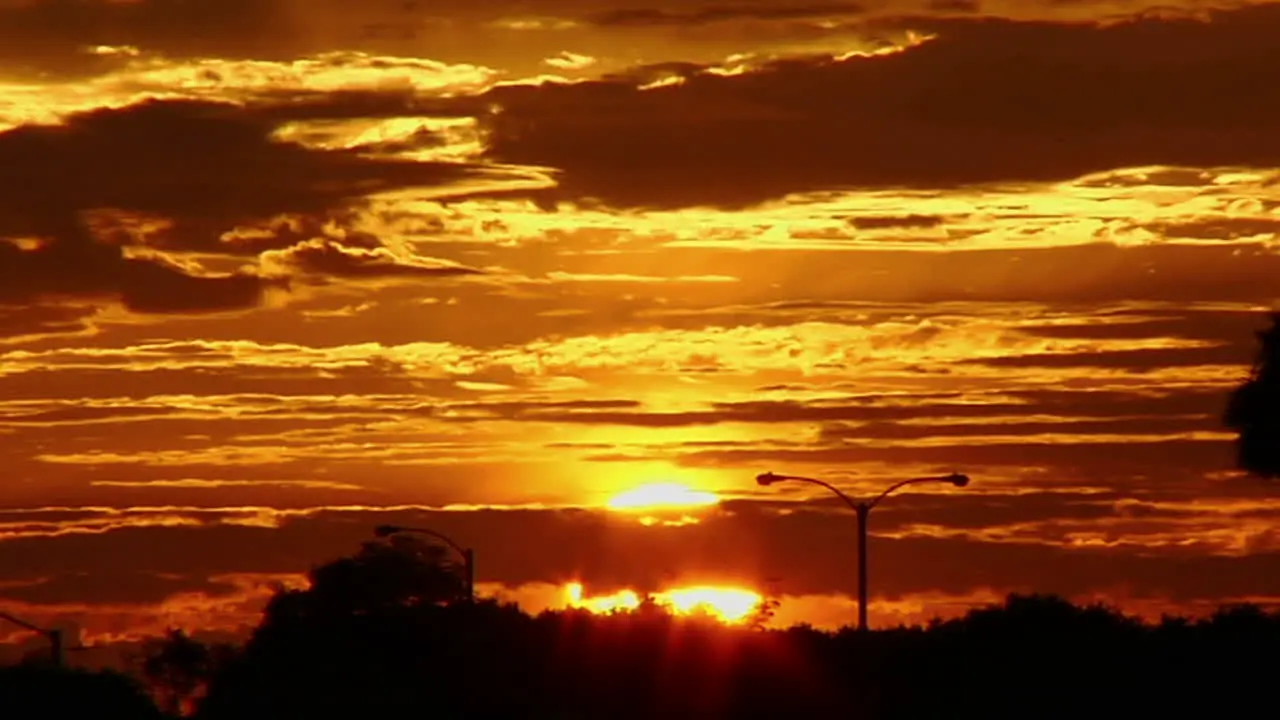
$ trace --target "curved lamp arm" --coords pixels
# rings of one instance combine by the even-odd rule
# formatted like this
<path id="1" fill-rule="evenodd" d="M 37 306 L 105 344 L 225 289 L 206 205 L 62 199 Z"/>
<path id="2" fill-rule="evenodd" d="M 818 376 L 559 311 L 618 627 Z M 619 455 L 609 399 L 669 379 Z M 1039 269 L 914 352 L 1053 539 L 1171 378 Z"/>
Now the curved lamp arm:
<path id="1" fill-rule="evenodd" d="M 905 480 L 892 485 L 868 502 L 862 503 L 856 502 L 839 489 L 828 483 L 819 479 L 802 476 L 782 475 L 768 472 L 757 476 L 757 482 L 762 485 L 770 485 L 776 482 L 785 481 L 791 481 L 807 483 L 823 487 L 839 497 L 852 509 L 856 512 L 868 512 L 887 497 L 901 488 L 912 484 L 934 482 L 946 482 L 958 487 L 965 487 L 969 482 L 968 476 L 958 473 L 941 476 L 922 477 Z"/>
<path id="2" fill-rule="evenodd" d="M 856 512 L 860 512 L 858 503 L 836 487 L 824 481 L 814 478 L 801 476 L 781 475 L 769 472 L 757 476 L 757 482 L 762 485 L 769 485 L 775 482 L 784 481 L 790 481 L 801 482 L 816 485 L 824 488 L 837 496 Z"/>
<path id="3" fill-rule="evenodd" d="M 387 525 L 382 525 L 375 528 L 375 535 L 381 538 L 388 537 L 392 535 L 405 532 L 426 535 L 434 538 L 444 543 L 466 559 L 470 552 L 448 536 L 428 528 Z"/>
<path id="4" fill-rule="evenodd" d="M 32 624 L 14 616 L 4 612 L 0 612 L 0 619 L 6 620 L 27 630 L 46 635 L 50 634 L 52 631 Z"/>
<path id="5" fill-rule="evenodd" d="M 868 503 L 868 509 L 873 508 L 888 496 L 903 487 L 914 484 L 936 482 L 946 482 L 961 488 L 967 485 L 969 480 L 967 476 L 957 473 L 953 473 L 949 475 L 914 478 L 896 483 L 886 489 Z"/>

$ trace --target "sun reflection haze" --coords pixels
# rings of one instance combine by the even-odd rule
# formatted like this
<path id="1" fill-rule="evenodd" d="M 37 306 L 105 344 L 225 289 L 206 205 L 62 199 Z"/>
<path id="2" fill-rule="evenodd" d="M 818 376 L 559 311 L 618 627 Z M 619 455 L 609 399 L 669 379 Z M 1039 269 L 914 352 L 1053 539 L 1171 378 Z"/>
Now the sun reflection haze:
<path id="1" fill-rule="evenodd" d="M 762 598 L 759 594 L 744 588 L 712 586 L 693 586 L 670 589 L 654 594 L 653 599 L 658 605 L 666 607 L 679 614 L 705 613 L 727 623 L 743 622 L 761 604 Z M 603 613 L 631 610 L 639 607 L 642 601 L 641 596 L 633 590 L 625 589 L 608 595 L 586 596 L 582 584 L 574 582 L 566 585 L 564 592 L 568 607 L 584 609 L 594 613 Z"/>
<path id="2" fill-rule="evenodd" d="M 683 508 L 716 505 L 720 501 L 719 497 L 713 492 L 695 490 L 686 485 L 678 483 L 653 483 L 640 486 L 617 494 L 608 501 L 607 506 L 610 510 L 625 511 L 634 511 L 667 508 Z"/>

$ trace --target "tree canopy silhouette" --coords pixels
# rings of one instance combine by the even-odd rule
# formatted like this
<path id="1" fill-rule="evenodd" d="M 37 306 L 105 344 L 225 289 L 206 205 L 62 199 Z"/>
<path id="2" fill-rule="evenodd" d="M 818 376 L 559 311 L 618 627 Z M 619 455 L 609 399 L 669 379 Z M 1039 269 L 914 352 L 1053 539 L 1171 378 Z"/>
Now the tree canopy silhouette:
<path id="1" fill-rule="evenodd" d="M 1280 617 L 1255 608 L 1226 610 L 1207 620 L 1146 624 L 1103 605 L 1078 606 L 1054 596 L 1010 596 L 1005 603 L 922 628 L 832 633 L 807 628 L 769 629 L 750 623 L 727 626 L 708 616 L 684 616 L 654 602 L 604 616 L 577 609 L 531 615 L 493 600 L 459 602 L 466 588 L 445 555 L 410 537 L 399 541 L 366 544 L 357 555 L 314 569 L 309 590 L 280 591 L 240 655 L 217 671 L 196 715 L 203 720 L 330 717 L 727 718 L 786 717 L 934 718 L 961 712 L 990 718 L 1111 716 L 1119 713 L 1182 716 L 1194 706 L 1213 716 L 1231 716 L 1260 701 L 1280 665 L 1265 653 L 1280 641 Z"/>
<path id="2" fill-rule="evenodd" d="M 235 656 L 236 648 L 225 644 L 206 644 L 196 640 L 180 629 L 171 629 L 164 636 L 149 639 L 143 645 L 138 669 L 153 691 L 153 695 L 162 708 L 172 715 L 189 714 L 200 696 L 204 693 L 219 667 Z"/>
<path id="3" fill-rule="evenodd" d="M 1271 313 L 1272 327 L 1257 333 L 1260 345 L 1258 356 L 1249 377 L 1230 397 L 1224 423 L 1237 433 L 1237 466 L 1241 469 L 1267 479 L 1280 479 L 1280 312 Z"/>
<path id="4" fill-rule="evenodd" d="M 197 720 L 311 720 L 316 717 L 563 718 L 689 718 L 854 717 L 877 720 L 977 715 L 987 718 L 1251 716 L 1271 701 L 1272 680 L 1280 669 L 1273 650 L 1280 642 L 1280 615 L 1255 606 L 1231 607 L 1203 620 L 1168 618 L 1157 624 L 1144 623 L 1105 605 L 1078 606 L 1053 595 L 1011 595 L 1000 605 L 972 610 L 963 617 L 914 628 L 832 633 L 805 627 L 782 629 L 723 624 L 708 615 L 683 615 L 655 602 L 605 615 L 575 609 L 532 615 L 497 601 L 460 602 L 465 586 L 444 555 L 412 538 L 364 546 L 356 555 L 315 568 L 307 590 L 281 590 L 248 641 L 228 658 L 178 630 L 150 645 L 144 670 L 162 691 L 155 696 L 174 713 L 194 707 Z M 4 720 L 55 717 L 163 717 L 136 685 L 120 677 L 45 667 L 0 668 L 0 715 Z"/>
<path id="5" fill-rule="evenodd" d="M 1229 608 L 1207 619 L 1146 624 L 1104 605 L 1076 606 L 1057 596 L 1011 596 L 1003 603 L 923 628 L 831 633 L 803 627 L 766 630 L 723 625 L 707 617 L 684 617 L 655 605 L 603 615 L 575 609 L 532 616 L 493 601 L 402 607 L 285 629 L 265 620 L 237 662 L 218 675 L 197 717 L 208 719 L 422 716 L 453 718 L 734 718 L 789 717 L 934 718 L 967 713 L 988 718 L 1154 716 L 1244 716 L 1269 698 L 1270 681 L 1280 666 L 1267 652 L 1280 641 L 1280 616 L 1253 607 Z"/>
<path id="6" fill-rule="evenodd" d="M 7 720 L 46 720 L 50 718 L 127 718 L 131 720 L 159 719 L 166 717 L 155 705 L 138 682 L 116 672 L 93 672 L 28 663 L 0 669 L 0 716 Z"/>
<path id="7" fill-rule="evenodd" d="M 277 594 L 267 608 L 268 619 L 279 619 L 291 615 L 321 617 L 361 615 L 409 607 L 446 604 L 466 599 L 467 593 L 464 570 L 446 548 L 415 535 L 393 535 L 385 540 L 365 542 L 355 555 L 338 559 L 312 569 L 309 574 L 310 588 L 299 591 L 287 591 Z"/>

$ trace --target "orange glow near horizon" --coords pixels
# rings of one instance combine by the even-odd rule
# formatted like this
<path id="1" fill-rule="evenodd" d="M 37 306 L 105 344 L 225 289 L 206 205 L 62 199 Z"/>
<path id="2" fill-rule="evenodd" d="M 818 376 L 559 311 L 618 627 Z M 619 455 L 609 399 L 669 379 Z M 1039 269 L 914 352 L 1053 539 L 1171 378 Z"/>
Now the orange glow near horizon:
<path id="1" fill-rule="evenodd" d="M 659 595 L 659 603 L 668 604 L 680 613 L 689 613 L 705 611 L 726 622 L 742 622 L 760 605 L 762 598 L 758 593 L 742 588 L 707 586 L 696 586 L 669 590 Z"/>
<path id="2" fill-rule="evenodd" d="M 565 597 L 567 605 L 572 608 L 585 609 L 595 613 L 605 613 L 635 609 L 640 605 L 641 600 L 638 594 L 630 590 L 622 590 L 610 595 L 586 597 L 582 584 L 575 582 L 565 585 Z"/>
<path id="3" fill-rule="evenodd" d="M 678 483 L 651 483 L 628 490 L 613 496 L 607 503 L 608 509 L 618 511 L 648 511 L 658 509 L 702 507 L 714 505 L 720 503 L 720 498 L 713 492 L 695 490 L 686 485 Z"/>
<path id="4" fill-rule="evenodd" d="M 881 628 L 959 616 L 1019 591 L 1199 618 L 1252 597 L 1280 608 L 1280 493 L 1244 463 L 1274 404 L 1247 400 L 1273 366 L 1270 313 L 1280 310 L 1280 98 L 1236 78 L 1280 77 L 1280 0 L 1186 0 L 801 2 L 797 0 L 572 0 L 480 3 L 239 0 L 205 28 L 157 11 L 159 0 L 0 1 L 0 158 L 0 233 L 0 610 L 67 633 L 67 644 L 131 643 L 175 628 L 241 641 L 278 590 L 308 589 L 318 567 L 360 555 L 387 527 L 429 529 L 407 553 L 465 570 L 471 591 L 528 612 L 653 610 L 719 638 L 801 623 L 832 631 L 857 622 L 857 519 L 822 487 L 757 483 L 764 471 L 819 477 L 860 498 L 912 478 L 964 472 L 973 486 L 912 485 L 877 512 L 867 622 Z M 0 665 L 43 642 L 0 621 Z M 1116 102 L 1133 77 L 1143 78 L 1142 102 Z"/>
<path id="5" fill-rule="evenodd" d="M 744 621 L 762 602 L 762 598 L 758 593 L 744 588 L 716 586 L 690 586 L 661 591 L 652 595 L 656 603 L 670 609 L 679 614 L 705 613 L 725 623 L 736 623 Z M 587 596 L 581 583 L 574 582 L 566 585 L 564 592 L 567 605 L 572 608 L 585 609 L 594 613 L 606 613 L 638 609 L 643 599 L 634 590 L 624 589 L 609 595 Z"/>

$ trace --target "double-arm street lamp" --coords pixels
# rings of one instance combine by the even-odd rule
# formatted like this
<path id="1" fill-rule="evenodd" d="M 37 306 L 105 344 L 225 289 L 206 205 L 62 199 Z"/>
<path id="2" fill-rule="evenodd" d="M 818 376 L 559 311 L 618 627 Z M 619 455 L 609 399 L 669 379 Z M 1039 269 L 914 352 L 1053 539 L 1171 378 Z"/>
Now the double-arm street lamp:
<path id="1" fill-rule="evenodd" d="M 864 631 L 868 629 L 867 620 L 868 599 L 867 590 L 867 525 L 870 511 L 884 499 L 899 489 L 908 485 L 924 483 L 947 483 L 960 488 L 968 485 L 969 477 L 958 472 L 947 475 L 913 478 L 899 482 L 891 486 L 869 501 L 855 501 L 834 486 L 824 481 L 809 477 L 775 474 L 770 471 L 756 476 L 757 483 L 762 486 L 770 486 L 779 482 L 790 481 L 801 482 L 821 486 L 836 495 L 856 512 L 858 525 L 858 631 Z"/>
<path id="2" fill-rule="evenodd" d="M 461 556 L 463 563 L 465 590 L 468 602 L 475 602 L 475 590 L 474 553 L 472 549 L 464 547 L 444 534 L 426 528 L 389 525 L 381 525 L 374 529 L 375 537 L 384 538 L 401 533 L 411 533 L 429 536 L 438 540 L 452 549 Z"/>

